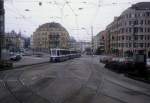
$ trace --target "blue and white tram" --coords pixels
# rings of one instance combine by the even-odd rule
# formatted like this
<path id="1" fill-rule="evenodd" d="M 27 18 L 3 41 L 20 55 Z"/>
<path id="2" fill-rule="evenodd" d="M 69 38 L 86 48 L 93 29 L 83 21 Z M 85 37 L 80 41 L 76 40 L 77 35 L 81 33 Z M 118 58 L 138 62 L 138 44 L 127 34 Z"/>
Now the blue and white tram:
<path id="1" fill-rule="evenodd" d="M 80 57 L 81 56 L 80 52 L 75 51 L 71 50 L 63 49 L 50 49 L 50 62 L 59 62 L 64 61 L 78 57 Z"/>

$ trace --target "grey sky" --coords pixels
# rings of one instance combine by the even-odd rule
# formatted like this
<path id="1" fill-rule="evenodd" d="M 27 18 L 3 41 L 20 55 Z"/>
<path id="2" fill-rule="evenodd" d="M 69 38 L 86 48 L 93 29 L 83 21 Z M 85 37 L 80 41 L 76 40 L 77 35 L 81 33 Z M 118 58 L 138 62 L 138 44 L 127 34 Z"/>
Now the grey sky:
<path id="1" fill-rule="evenodd" d="M 18 32 L 20 31 L 26 35 L 29 36 L 32 34 L 39 25 L 49 22 L 57 22 L 63 25 L 68 31 L 70 35 L 74 37 L 78 40 L 84 40 L 89 41 L 91 37 L 90 33 L 91 35 L 90 27 L 93 26 L 94 30 L 94 35 L 96 35 L 99 31 L 104 30 L 107 25 L 113 21 L 114 16 L 119 16 L 121 13 L 123 11 L 129 7 L 133 4 L 139 2 L 150 1 L 150 0 L 9 0 L 4 0 L 5 2 L 6 18 L 5 22 L 6 24 L 6 32 L 13 30 L 17 31 Z M 38 5 L 40 1 L 41 1 L 42 5 L 40 6 Z M 85 30 L 80 28 L 86 28 Z"/>

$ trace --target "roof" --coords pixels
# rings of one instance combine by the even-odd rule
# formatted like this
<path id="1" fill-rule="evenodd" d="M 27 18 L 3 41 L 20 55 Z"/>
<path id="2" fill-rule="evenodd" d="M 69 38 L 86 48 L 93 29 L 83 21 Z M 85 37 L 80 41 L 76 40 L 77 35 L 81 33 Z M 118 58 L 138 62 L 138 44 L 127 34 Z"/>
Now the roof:
<path id="1" fill-rule="evenodd" d="M 61 24 L 53 22 L 49 23 L 46 23 L 42 25 L 39 26 L 39 30 L 41 28 L 57 28 L 62 29 L 66 31 L 66 30 Z"/>
<path id="2" fill-rule="evenodd" d="M 137 3 L 133 5 L 132 5 L 131 9 L 142 10 L 150 10 L 150 2 L 141 2 Z"/>

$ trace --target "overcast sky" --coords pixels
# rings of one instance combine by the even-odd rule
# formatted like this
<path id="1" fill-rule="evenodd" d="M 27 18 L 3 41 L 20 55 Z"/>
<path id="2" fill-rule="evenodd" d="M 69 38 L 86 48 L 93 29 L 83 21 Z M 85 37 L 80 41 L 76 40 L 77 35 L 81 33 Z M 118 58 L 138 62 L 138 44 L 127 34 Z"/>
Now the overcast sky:
<path id="1" fill-rule="evenodd" d="M 32 35 L 38 26 L 48 22 L 57 22 L 59 23 L 66 28 L 70 35 L 71 36 L 75 37 L 75 39 L 89 41 L 91 38 L 91 26 L 93 26 L 93 31 L 95 36 L 99 31 L 105 30 L 105 29 L 108 24 L 112 22 L 115 16 L 119 16 L 122 12 L 133 4 L 137 3 L 138 2 L 150 1 L 150 0 L 4 0 L 5 2 L 5 13 L 6 11 L 5 20 L 5 24 L 6 22 L 5 29 L 6 32 L 13 30 L 17 31 L 17 32 L 21 31 L 24 35 L 28 36 Z M 43 5 L 39 5 L 39 2 L 43 3 L 41 4 Z"/>

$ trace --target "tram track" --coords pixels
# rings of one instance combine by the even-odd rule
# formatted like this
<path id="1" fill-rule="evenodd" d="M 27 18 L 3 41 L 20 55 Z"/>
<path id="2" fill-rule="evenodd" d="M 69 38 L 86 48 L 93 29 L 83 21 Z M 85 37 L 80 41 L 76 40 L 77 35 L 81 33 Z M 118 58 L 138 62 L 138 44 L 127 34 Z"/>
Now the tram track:
<path id="1" fill-rule="evenodd" d="M 89 69 L 91 72 L 86 82 L 83 84 L 82 85 L 79 89 L 78 91 L 77 91 L 68 98 L 65 99 L 63 103 L 94 103 L 92 102 L 93 100 L 96 96 L 100 96 L 102 95 L 112 99 L 116 101 L 119 101 L 121 103 L 128 103 L 126 102 L 125 102 L 117 98 L 112 97 L 114 96 L 109 96 L 107 95 L 102 93 L 102 91 L 104 84 L 104 77 L 102 75 L 104 71 L 102 73 L 100 78 L 102 79 L 96 80 L 96 82 L 97 81 L 100 83 L 97 83 L 97 88 L 95 89 L 92 88 L 88 86 L 88 85 L 94 81 L 95 81 L 95 80 L 93 79 L 97 79 L 95 77 L 95 75 L 99 75 L 97 74 L 101 72 L 95 67 L 94 67 L 93 63 L 92 59 L 90 63 L 93 65 L 89 65 Z M 90 93 L 84 94 L 87 92 L 85 91 L 89 91 L 93 93 L 92 94 Z M 80 98 L 81 96 L 82 98 L 82 99 Z M 84 63 L 86 63 L 85 61 Z"/>
<path id="2" fill-rule="evenodd" d="M 138 94 L 144 95 L 148 97 L 150 97 L 150 94 L 147 94 L 138 90 L 134 90 L 125 86 L 122 85 L 112 81 L 107 79 L 105 79 L 105 81 L 110 82 L 110 83 L 118 86 L 128 90 L 134 92 L 136 92 Z"/>
<path id="3" fill-rule="evenodd" d="M 97 100 L 101 101 L 105 100 L 102 98 L 108 99 L 111 101 L 116 101 L 116 103 L 127 103 L 130 101 L 125 98 L 123 98 L 120 94 L 125 93 L 122 95 L 130 96 L 129 98 L 132 98 L 132 93 L 131 95 L 127 92 L 134 92 L 141 95 L 145 95 L 142 97 L 145 98 L 149 100 L 150 95 L 142 92 L 143 91 L 138 91 L 133 87 L 131 88 L 123 84 L 119 84 L 122 82 L 116 82 L 116 80 L 120 76 L 118 74 L 117 78 L 116 76 L 109 75 L 110 73 L 108 72 L 102 67 L 93 60 L 95 59 L 88 59 L 82 58 L 79 60 L 77 59 L 66 61 L 62 63 L 54 63 L 50 64 L 51 66 L 43 64 L 38 65 L 33 67 L 29 67 L 25 69 L 17 69 L 12 71 L 8 71 L 2 75 L 3 79 L 0 81 L 4 83 L 3 84 L 6 90 L 13 96 L 16 101 L 15 103 L 97 103 L 98 101 Z M 44 87 L 39 85 L 40 84 L 44 82 L 45 83 L 47 84 L 43 84 L 45 89 L 44 91 L 41 89 L 37 89 Z M 52 84 L 50 83 L 49 78 L 53 78 Z M 51 90 L 51 93 L 47 93 L 46 90 Z M 117 95 L 113 95 L 113 92 L 117 93 Z M 76 87 L 73 83 L 77 83 Z M 114 80 L 109 77 L 113 76 L 111 77 L 115 79 Z M 32 80 L 36 80 L 33 83 Z M 57 88 L 53 88 L 55 85 Z M 112 89 L 115 89 L 111 91 L 108 91 Z M 54 90 L 58 90 L 57 93 Z M 63 95 L 56 94 L 61 93 Z M 35 77 L 37 78 L 33 79 L 31 79 Z M 67 84 L 64 85 L 63 82 Z M 8 103 L 6 102 L 1 102 L 4 103 Z M 52 69 L 52 71 L 50 70 L 48 69 Z M 56 89 L 58 88 L 62 88 L 60 89 Z M 30 80 L 31 84 L 29 82 Z M 42 69 L 45 68 L 47 69 Z M 46 80 L 45 82 L 43 81 Z M 109 90 L 106 89 L 108 88 Z M 68 91 L 63 91 L 66 90 Z M 121 91 L 116 91 L 119 90 Z"/>
<path id="4" fill-rule="evenodd" d="M 24 72 L 24 70 L 18 70 L 20 71 L 16 70 L 18 71 L 14 73 L 14 71 L 9 73 L 7 74 L 9 75 L 5 75 L 3 80 L 2 80 L 6 89 L 8 90 L 6 91 L 10 91 L 9 92 L 15 99 L 18 103 L 29 103 L 27 102 L 31 101 L 31 103 L 42 103 L 40 102 L 45 103 L 53 103 L 51 102 L 37 94 L 37 93 L 34 92 L 28 87 L 21 82 L 20 77 Z M 32 66 L 31 68 L 29 67 L 28 69 L 32 69 Z M 9 78 L 10 77 L 12 78 Z"/>
<path id="5" fill-rule="evenodd" d="M 96 72 L 97 71 L 99 73 L 101 73 L 101 82 L 98 89 L 97 88 L 97 92 L 95 96 L 96 97 L 101 98 L 99 97 L 104 96 L 113 100 L 117 101 L 121 103 L 128 103 L 124 101 L 115 97 L 109 95 L 105 93 L 104 94 L 103 88 L 104 90 L 104 85 L 106 81 L 105 82 L 105 77 L 106 73 L 105 69 L 102 67 L 103 70 L 102 70 L 96 67 L 99 67 L 101 65 L 97 64 L 99 65 L 95 64 L 95 66 L 93 63 L 93 70 L 94 68 Z"/>

